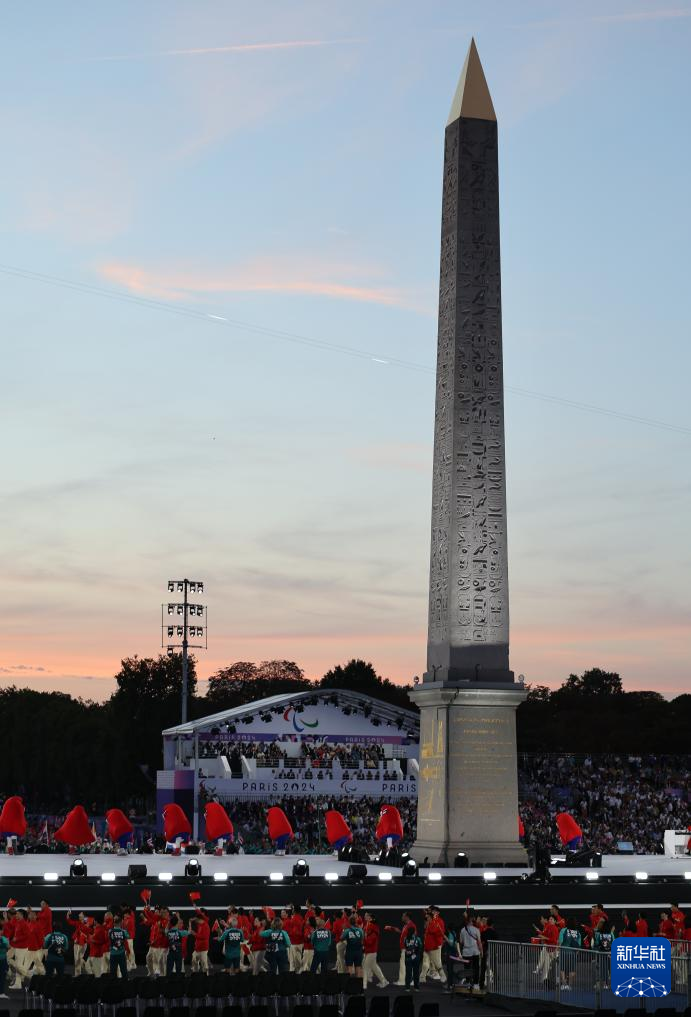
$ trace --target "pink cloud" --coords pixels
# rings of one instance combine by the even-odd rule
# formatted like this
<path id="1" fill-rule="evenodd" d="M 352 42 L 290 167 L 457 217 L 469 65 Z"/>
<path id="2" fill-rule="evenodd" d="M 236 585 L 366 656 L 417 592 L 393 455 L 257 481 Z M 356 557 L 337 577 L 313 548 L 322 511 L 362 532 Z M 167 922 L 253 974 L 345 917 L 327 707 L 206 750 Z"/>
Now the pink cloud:
<path id="1" fill-rule="evenodd" d="M 430 310 L 415 299 L 408 290 L 382 285 L 374 285 L 363 277 L 381 275 L 380 269 L 364 266 L 288 258 L 257 258 L 239 265 L 207 271 L 186 267 L 162 269 L 151 269 L 129 263 L 112 261 L 96 266 L 101 277 L 138 295 L 171 301 L 190 301 L 209 295 L 266 293 L 320 297 L 377 304 L 425 313 Z"/>

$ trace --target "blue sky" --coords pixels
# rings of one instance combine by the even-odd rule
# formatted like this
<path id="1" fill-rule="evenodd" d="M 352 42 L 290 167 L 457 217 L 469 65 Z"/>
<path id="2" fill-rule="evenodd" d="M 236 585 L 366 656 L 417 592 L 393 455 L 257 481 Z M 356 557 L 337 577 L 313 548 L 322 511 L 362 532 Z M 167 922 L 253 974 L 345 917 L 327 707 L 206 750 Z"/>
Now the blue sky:
<path id="1" fill-rule="evenodd" d="M 1 113 L 6 155 L 0 170 L 4 470 L 0 503 L 3 630 L 0 679 L 97 698 L 108 694 L 121 656 L 159 652 L 159 609 L 167 579 L 184 574 L 207 581 L 211 643 L 199 667 L 202 676 L 235 659 L 295 658 L 312 677 L 350 656 L 364 656 L 395 680 L 424 670 L 442 144 L 448 110 L 471 34 L 476 40 L 499 119 L 513 668 L 533 682 L 555 683 L 591 665 L 619 670 L 627 686 L 676 693 L 689 685 L 690 610 L 689 241 L 691 222 L 688 182 L 691 6 L 642 0 L 587 2 L 128 3 L 12 6 L 4 12 Z M 611 416 L 518 393 L 518 389 L 605 408 Z M 660 421 L 668 428 L 625 420 L 616 413 Z M 359 358 L 332 347 L 363 349 Z"/>

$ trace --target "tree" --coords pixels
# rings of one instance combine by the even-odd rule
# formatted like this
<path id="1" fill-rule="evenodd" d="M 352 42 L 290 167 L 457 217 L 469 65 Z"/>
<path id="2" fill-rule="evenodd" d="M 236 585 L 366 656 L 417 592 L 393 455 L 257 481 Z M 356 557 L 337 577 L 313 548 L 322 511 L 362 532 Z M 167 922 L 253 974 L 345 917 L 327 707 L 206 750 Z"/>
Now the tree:
<path id="1" fill-rule="evenodd" d="M 176 653 L 171 656 L 161 655 L 156 658 L 141 658 L 135 656 L 121 660 L 121 668 L 115 677 L 117 689 L 106 705 L 111 722 L 118 733 L 120 762 L 122 769 L 128 772 L 128 779 L 133 786 L 143 786 L 144 782 L 141 772 L 142 764 L 153 770 L 160 768 L 162 761 L 162 731 L 181 722 L 182 654 Z M 189 716 L 195 716 L 198 712 L 196 698 L 196 660 L 190 655 L 188 663 Z"/>
<path id="2" fill-rule="evenodd" d="M 322 688 L 339 688 L 362 693 L 398 706 L 402 708 L 415 711 L 417 708 L 408 697 L 408 687 L 395 684 L 388 679 L 379 676 L 372 664 L 361 659 L 352 658 L 345 666 L 337 665 L 326 673 L 318 684 Z"/>
<path id="3" fill-rule="evenodd" d="M 548 703 L 551 697 L 552 691 L 548 686 L 540 685 L 530 686 L 532 685 L 526 685 L 528 692 L 526 701 L 531 702 Z"/>
<path id="4" fill-rule="evenodd" d="M 617 696 L 622 694 L 623 690 L 621 679 L 618 673 L 605 671 L 599 668 L 593 668 L 580 675 L 570 674 L 568 678 L 558 691 L 562 693 L 577 694 L 581 696 L 595 697 L 606 696 Z"/>
<path id="5" fill-rule="evenodd" d="M 312 683 L 305 677 L 302 669 L 293 661 L 281 660 L 264 661 L 258 666 L 251 662 L 238 662 L 218 671 L 210 677 L 205 703 L 205 712 L 218 712 L 250 703 L 257 700 L 280 694 L 292 694 L 312 688 Z"/>

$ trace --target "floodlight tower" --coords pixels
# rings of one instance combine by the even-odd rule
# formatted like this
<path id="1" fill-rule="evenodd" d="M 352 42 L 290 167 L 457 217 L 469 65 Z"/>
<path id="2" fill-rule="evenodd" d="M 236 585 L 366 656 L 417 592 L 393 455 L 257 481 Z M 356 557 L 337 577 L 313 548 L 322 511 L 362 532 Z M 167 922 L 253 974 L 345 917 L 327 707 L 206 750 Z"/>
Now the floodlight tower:
<path id="1" fill-rule="evenodd" d="M 162 646 L 167 647 L 168 656 L 172 656 L 176 647 L 182 647 L 182 656 L 181 723 L 186 723 L 188 718 L 188 648 L 207 649 L 207 610 L 204 605 L 190 602 L 189 595 L 204 594 L 204 583 L 199 581 L 191 581 L 186 578 L 182 580 L 168 580 L 168 592 L 182 594 L 183 598 L 181 602 L 170 602 L 162 605 Z"/>

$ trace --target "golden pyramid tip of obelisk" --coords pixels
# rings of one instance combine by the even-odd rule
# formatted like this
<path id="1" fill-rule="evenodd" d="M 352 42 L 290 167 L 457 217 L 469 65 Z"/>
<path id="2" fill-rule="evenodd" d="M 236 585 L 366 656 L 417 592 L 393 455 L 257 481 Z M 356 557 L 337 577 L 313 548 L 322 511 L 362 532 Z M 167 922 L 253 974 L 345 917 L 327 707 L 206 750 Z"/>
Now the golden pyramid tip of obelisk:
<path id="1" fill-rule="evenodd" d="M 461 117 L 486 120 L 496 121 L 496 116 L 484 73 L 474 40 L 472 38 L 453 100 L 447 126 Z"/>

